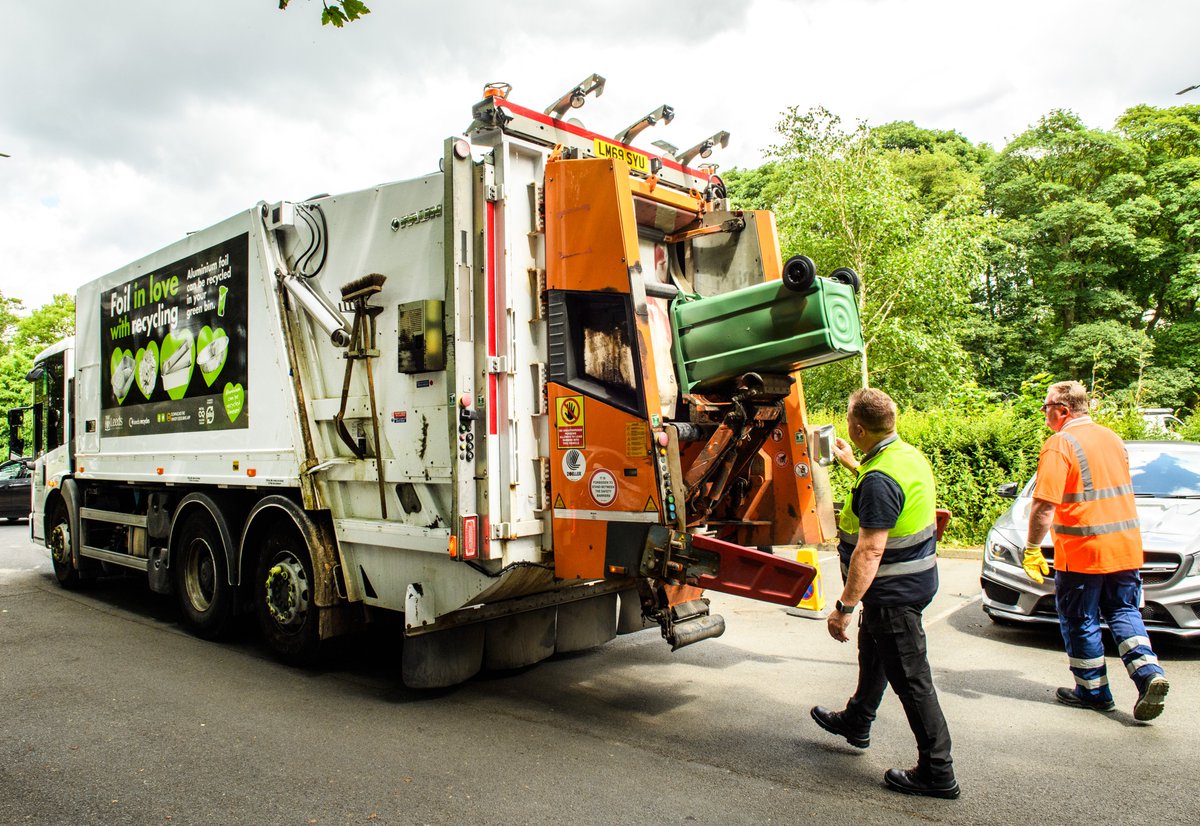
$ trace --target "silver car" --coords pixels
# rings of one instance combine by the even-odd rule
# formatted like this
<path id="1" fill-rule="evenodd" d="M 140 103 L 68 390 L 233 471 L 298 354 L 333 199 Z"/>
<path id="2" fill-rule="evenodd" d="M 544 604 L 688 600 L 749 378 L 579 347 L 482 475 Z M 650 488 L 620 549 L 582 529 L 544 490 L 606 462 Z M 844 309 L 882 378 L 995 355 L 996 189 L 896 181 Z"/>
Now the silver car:
<path id="1" fill-rule="evenodd" d="M 1126 443 L 1146 556 L 1141 570 L 1144 594 L 1143 619 L 1148 630 L 1155 634 L 1200 638 L 1200 443 L 1161 441 L 1131 441 Z M 1019 492 L 1015 483 L 1001 485 L 997 492 L 1016 501 L 996 520 L 986 540 L 981 580 L 983 610 L 996 622 L 1058 622 L 1055 606 L 1053 573 L 1039 586 L 1025 574 L 1021 565 L 1034 483 L 1032 478 Z M 1053 549 L 1047 537 L 1043 552 L 1053 567 Z"/>

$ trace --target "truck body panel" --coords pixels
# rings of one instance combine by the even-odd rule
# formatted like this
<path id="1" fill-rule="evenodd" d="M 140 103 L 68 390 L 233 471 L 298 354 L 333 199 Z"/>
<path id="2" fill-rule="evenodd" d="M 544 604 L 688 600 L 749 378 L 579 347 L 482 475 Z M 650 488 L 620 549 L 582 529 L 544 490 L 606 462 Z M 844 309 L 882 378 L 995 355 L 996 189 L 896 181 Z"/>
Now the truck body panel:
<path id="1" fill-rule="evenodd" d="M 416 685 L 446 684 L 484 666 L 513 667 L 561 650 L 579 650 L 650 619 L 675 648 L 722 632 L 697 585 L 794 605 L 816 571 L 787 558 L 789 546 L 821 543 L 833 535 L 831 505 L 805 417 L 799 370 L 861 352 L 855 297 L 839 283 L 778 287 L 783 266 L 771 213 L 729 211 L 719 178 L 491 95 L 475 106 L 469 134 L 447 138 L 436 174 L 301 202 L 263 202 L 79 288 L 76 339 L 40 356 L 43 407 L 61 410 L 71 423 L 59 446 L 42 437 L 33 534 L 49 546 L 62 584 L 120 568 L 144 571 L 152 588 L 179 593 L 185 619 L 198 634 L 217 637 L 232 614 L 252 608 L 276 652 L 293 659 L 381 611 L 403 613 L 412 651 L 404 677 Z"/>

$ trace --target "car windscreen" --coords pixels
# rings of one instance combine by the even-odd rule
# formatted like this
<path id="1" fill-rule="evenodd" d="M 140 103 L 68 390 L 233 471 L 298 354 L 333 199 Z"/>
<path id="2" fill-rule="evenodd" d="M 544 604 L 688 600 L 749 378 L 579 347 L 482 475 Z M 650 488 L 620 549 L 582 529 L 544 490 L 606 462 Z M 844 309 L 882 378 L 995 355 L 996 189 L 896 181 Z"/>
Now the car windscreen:
<path id="1" fill-rule="evenodd" d="M 1200 445 L 1185 443 L 1151 444 L 1127 443 L 1131 474 L 1135 495 L 1145 497 L 1172 498 L 1200 497 Z M 1032 497 L 1036 479 L 1036 473 L 1026 484 L 1019 495 L 1023 498 Z"/>
<path id="2" fill-rule="evenodd" d="M 1200 446 L 1184 444 L 1151 445 L 1128 444 L 1131 475 L 1135 495 L 1151 497 L 1200 497 Z"/>

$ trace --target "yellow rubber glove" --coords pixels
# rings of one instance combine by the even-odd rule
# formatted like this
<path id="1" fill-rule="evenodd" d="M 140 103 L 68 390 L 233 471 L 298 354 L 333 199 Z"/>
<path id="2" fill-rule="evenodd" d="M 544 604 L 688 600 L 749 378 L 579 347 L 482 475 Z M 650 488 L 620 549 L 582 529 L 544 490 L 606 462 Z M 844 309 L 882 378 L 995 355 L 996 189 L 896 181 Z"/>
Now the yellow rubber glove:
<path id="1" fill-rule="evenodd" d="M 1031 579 L 1039 584 L 1044 583 L 1044 577 L 1049 574 L 1049 566 L 1043 554 L 1041 547 L 1027 545 L 1025 549 L 1022 564 L 1024 570 Z"/>

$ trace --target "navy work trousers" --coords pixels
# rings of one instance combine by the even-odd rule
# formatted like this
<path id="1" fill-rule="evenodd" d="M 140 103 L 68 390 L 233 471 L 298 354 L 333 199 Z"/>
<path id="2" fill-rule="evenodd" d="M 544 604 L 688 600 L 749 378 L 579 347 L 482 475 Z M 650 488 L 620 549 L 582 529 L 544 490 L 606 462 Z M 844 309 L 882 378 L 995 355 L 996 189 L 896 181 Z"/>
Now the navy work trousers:
<path id="1" fill-rule="evenodd" d="M 1107 622 L 1118 647 L 1118 652 L 1129 675 L 1141 692 L 1150 677 L 1163 671 L 1151 647 L 1139 609 L 1142 585 L 1139 571 L 1132 570 L 1101 574 L 1055 571 L 1056 600 L 1061 631 L 1078 695 L 1086 701 L 1104 703 L 1113 701 L 1107 675 L 1101 631 L 1101 619 Z"/>
<path id="2" fill-rule="evenodd" d="M 873 606 L 864 602 L 858 637 L 859 681 L 854 694 L 847 706 L 847 714 L 853 722 L 861 723 L 864 730 L 869 730 L 886 689 L 890 685 L 903 705 L 910 727 L 917 741 L 918 755 L 917 769 L 923 780 L 936 783 L 948 782 L 954 778 L 949 730 L 937 697 L 927 656 L 926 638 L 922 623 L 922 612 L 927 603 L 901 606 Z"/>

